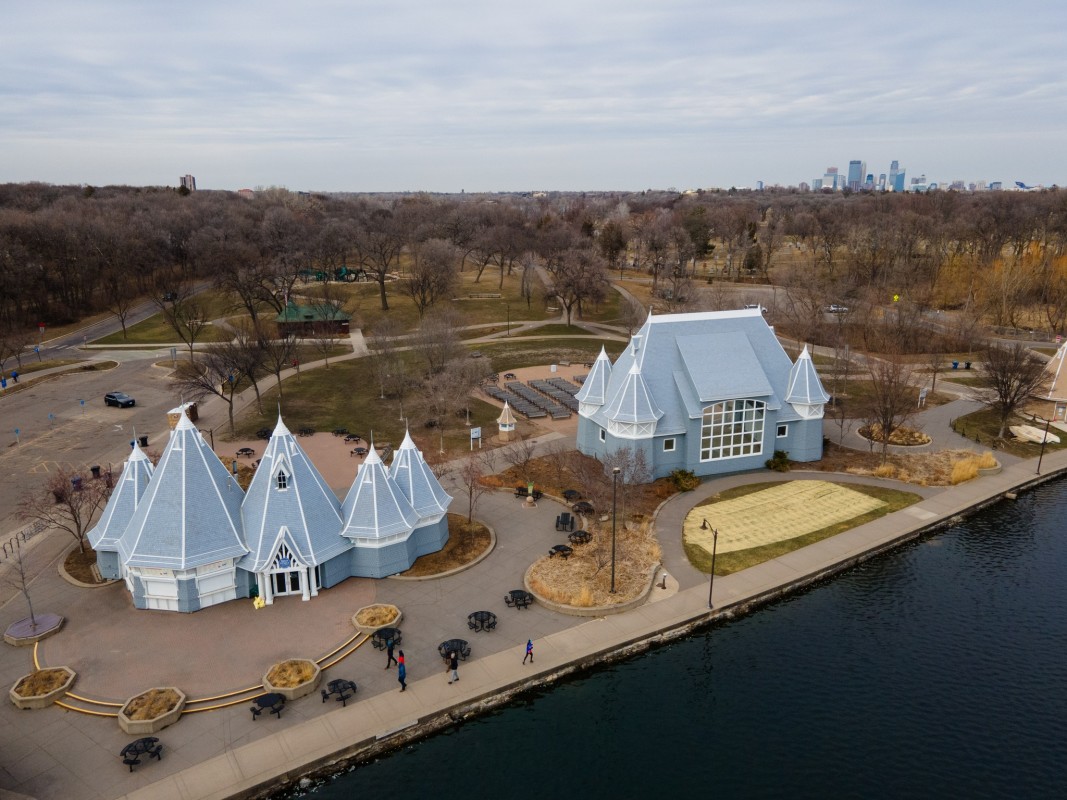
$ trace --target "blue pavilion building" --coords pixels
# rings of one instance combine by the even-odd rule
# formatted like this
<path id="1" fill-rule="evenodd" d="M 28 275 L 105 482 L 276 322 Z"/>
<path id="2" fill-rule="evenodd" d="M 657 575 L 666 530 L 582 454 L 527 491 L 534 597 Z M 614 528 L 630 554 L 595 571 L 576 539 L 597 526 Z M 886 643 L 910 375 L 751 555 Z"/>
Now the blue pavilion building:
<path id="1" fill-rule="evenodd" d="M 691 470 L 697 477 L 761 469 L 776 449 L 786 451 L 794 462 L 821 459 L 823 406 L 828 400 L 806 347 L 793 363 L 758 308 L 742 310 L 650 316 L 613 365 L 603 348 L 576 397 L 579 403 L 578 450 L 602 460 L 621 449 L 642 450 L 654 478 L 664 477 L 676 469 Z"/>

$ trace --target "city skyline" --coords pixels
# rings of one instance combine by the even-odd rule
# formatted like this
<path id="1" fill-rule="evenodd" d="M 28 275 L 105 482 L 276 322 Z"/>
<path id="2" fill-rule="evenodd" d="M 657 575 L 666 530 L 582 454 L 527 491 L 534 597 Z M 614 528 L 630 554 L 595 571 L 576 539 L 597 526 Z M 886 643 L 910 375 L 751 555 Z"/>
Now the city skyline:
<path id="1" fill-rule="evenodd" d="M 893 160 L 944 185 L 954 180 L 1067 185 L 1067 165 L 1058 153 L 1067 132 L 1067 58 L 1059 40 L 1067 9 L 1031 0 L 1009 7 L 988 2 L 921 4 L 914 0 L 862 10 L 843 0 L 797 4 L 774 0 L 760 6 L 675 0 L 661 3 L 556 2 L 520 9 L 481 1 L 448 7 L 416 1 L 403 10 L 371 3 L 188 3 L 176 8 L 109 0 L 90 5 L 61 0 L 52 4 L 12 6 L 0 37 L 0 92 L 6 112 L 0 124 L 0 182 L 172 185 L 183 175 L 195 175 L 199 189 L 235 189 L 267 185 L 322 191 L 405 191 L 625 190 L 809 184 L 825 168 L 862 156 L 877 182 Z"/>

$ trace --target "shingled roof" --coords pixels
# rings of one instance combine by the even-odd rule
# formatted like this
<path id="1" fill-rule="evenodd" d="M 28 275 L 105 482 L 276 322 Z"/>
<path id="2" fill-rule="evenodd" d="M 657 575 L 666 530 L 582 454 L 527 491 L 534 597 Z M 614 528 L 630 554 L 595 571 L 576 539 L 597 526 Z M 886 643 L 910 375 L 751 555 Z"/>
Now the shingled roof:
<path id="1" fill-rule="evenodd" d="M 395 453 L 392 463 L 388 471 L 422 522 L 430 518 L 435 520 L 445 513 L 452 498 L 445 491 L 411 438 L 407 431 L 402 443 Z"/>
<path id="2" fill-rule="evenodd" d="M 148 487 L 153 471 L 152 463 L 134 439 L 132 449 L 96 526 L 88 532 L 87 536 L 91 545 L 95 550 L 105 552 L 116 552 L 118 545 L 118 541 L 130 523 L 138 504 Z"/>
<path id="3" fill-rule="evenodd" d="M 381 539 L 410 533 L 420 521 L 418 515 L 398 485 L 389 475 L 384 464 L 372 445 L 342 505 L 344 524 L 340 534 L 351 539 Z"/>

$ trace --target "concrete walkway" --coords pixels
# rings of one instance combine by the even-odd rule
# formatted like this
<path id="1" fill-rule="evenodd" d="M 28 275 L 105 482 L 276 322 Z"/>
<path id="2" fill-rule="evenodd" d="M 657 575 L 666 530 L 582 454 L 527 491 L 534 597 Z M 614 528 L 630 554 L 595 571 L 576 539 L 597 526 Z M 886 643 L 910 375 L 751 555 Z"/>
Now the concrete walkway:
<path id="1" fill-rule="evenodd" d="M 146 763 L 130 774 L 115 755 L 128 740 L 113 721 L 52 709 L 22 712 L 5 703 L 0 706 L 0 787 L 39 798 L 220 798 L 243 794 L 327 764 L 341 756 L 393 744 L 452 723 L 452 717 L 506 700 L 517 688 L 551 682 L 561 674 L 708 622 L 715 616 L 738 614 L 790 587 L 805 584 L 1036 480 L 1034 461 L 1018 461 L 999 474 L 947 489 L 918 489 L 925 499 L 917 505 L 751 569 L 714 580 L 715 612 L 708 611 L 708 580 L 685 561 L 678 535 L 681 517 L 695 504 L 727 486 L 786 477 L 761 473 L 707 481 L 697 491 L 675 496 L 662 507 L 657 522 L 669 578 L 667 590 L 653 589 L 648 603 L 625 614 L 588 619 L 560 615 L 537 605 L 525 611 L 504 608 L 503 593 L 520 585 L 525 568 L 559 538 L 551 522 L 561 506 L 548 499 L 527 510 L 506 491 L 482 497 L 477 514 L 496 529 L 496 547 L 486 560 L 458 575 L 423 581 L 351 581 L 306 604 L 289 597 L 258 613 L 242 602 L 208 610 L 178 620 L 189 631 L 167 641 L 185 654 L 181 664 L 207 686 L 212 677 L 222 689 L 256 676 L 299 644 L 301 655 L 319 657 L 335 647 L 348 615 L 370 598 L 399 605 L 404 612 L 404 646 L 409 666 L 409 690 L 401 695 L 381 653 L 366 645 L 325 676 L 353 678 L 360 686 L 358 701 L 344 709 L 313 696 L 290 703 L 281 717 L 252 721 L 246 705 L 188 716 L 159 735 L 165 746 L 163 762 Z M 41 646 L 42 660 L 61 652 L 85 678 L 74 689 L 106 695 L 136 693 L 155 678 L 136 667 L 141 644 L 137 629 L 122 625 L 126 613 L 148 626 L 171 627 L 177 615 L 133 611 L 120 587 L 80 590 L 47 571 L 32 586 L 37 609 L 71 614 L 71 627 Z M 460 668 L 461 681 L 449 687 L 435 647 L 439 641 L 457 636 L 470 640 L 474 653 Z M 28 649 L 0 648 L 0 676 L 10 686 L 32 666 Z M 501 622 L 494 633 L 467 633 L 466 614 L 481 607 L 495 612 Z M 318 651 L 298 627 L 323 615 L 329 615 Z M 1045 454 L 1044 474 L 1067 470 L 1067 450 Z M 19 597 L 0 609 L 0 624 L 6 626 L 26 613 Z M 220 661 L 199 642 L 217 639 L 230 642 L 229 657 Z M 93 637 L 85 636 L 93 606 L 106 610 L 110 624 L 97 626 Z M 130 662 L 125 682 L 104 674 L 107 664 Z M 521 665 L 525 639 L 534 639 L 536 664 Z M 811 477 L 864 483 L 866 479 L 820 473 Z M 82 641 L 82 653 L 71 651 L 63 638 Z"/>

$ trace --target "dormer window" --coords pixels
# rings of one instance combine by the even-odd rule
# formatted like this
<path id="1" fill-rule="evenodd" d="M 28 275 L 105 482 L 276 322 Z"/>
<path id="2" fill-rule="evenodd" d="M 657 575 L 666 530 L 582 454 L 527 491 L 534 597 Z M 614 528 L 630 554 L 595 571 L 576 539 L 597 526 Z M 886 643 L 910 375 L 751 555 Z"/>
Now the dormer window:
<path id="1" fill-rule="evenodd" d="M 286 472 L 283 470 L 277 473 L 277 488 L 280 490 L 286 490 L 288 487 L 288 477 Z"/>

